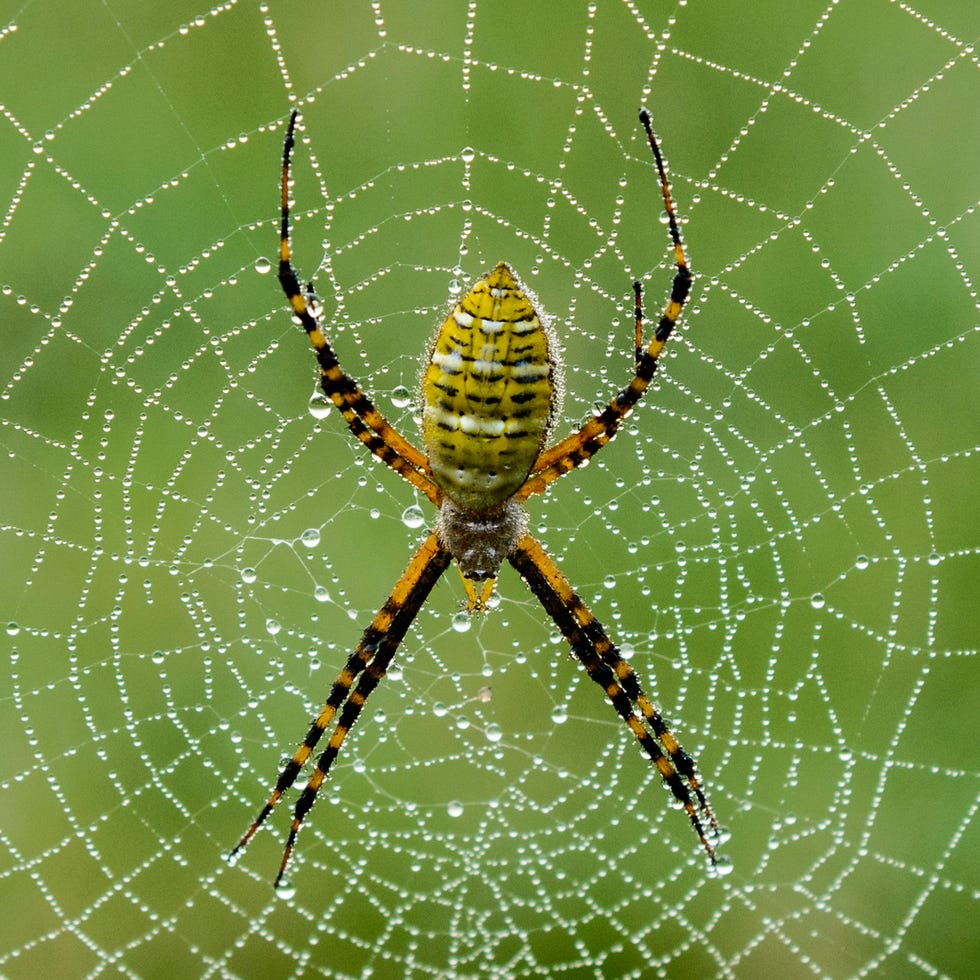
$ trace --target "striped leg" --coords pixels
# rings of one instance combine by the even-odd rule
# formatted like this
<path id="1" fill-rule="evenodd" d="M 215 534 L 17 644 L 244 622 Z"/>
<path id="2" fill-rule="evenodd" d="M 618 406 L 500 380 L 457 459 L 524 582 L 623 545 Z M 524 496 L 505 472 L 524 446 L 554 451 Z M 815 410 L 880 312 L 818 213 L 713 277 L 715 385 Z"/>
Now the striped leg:
<path id="1" fill-rule="evenodd" d="M 378 645 L 373 659 L 368 663 L 355 688 L 346 700 L 337 723 L 307 782 L 295 805 L 294 813 L 274 887 L 278 887 L 282 881 L 296 843 L 297 836 L 306 817 L 315 802 L 321 787 L 348 734 L 360 715 L 366 701 L 385 675 L 398 646 L 398 640 L 389 633 Z M 417 609 L 405 621 L 402 633 L 417 613 Z"/>
<path id="2" fill-rule="evenodd" d="M 642 692 L 633 669 L 621 656 L 601 626 L 539 543 L 529 535 L 524 535 L 508 560 L 522 576 L 570 644 L 575 655 L 585 667 L 592 679 L 601 687 L 640 745 L 656 766 L 666 785 L 685 808 L 692 825 L 713 864 L 716 860 L 715 848 L 707 838 L 704 820 L 717 831 L 717 821 L 700 785 L 694 762 L 681 747 L 654 706 Z M 634 701 L 644 715 L 642 720 L 633 709 Z"/>
<path id="3" fill-rule="evenodd" d="M 648 113 L 641 109 L 640 117 L 653 153 L 668 221 L 670 237 L 674 248 L 676 268 L 670 297 L 652 337 L 644 344 L 643 327 L 642 288 L 639 282 L 634 282 L 635 353 L 635 373 L 629 383 L 612 398 L 603 411 L 586 422 L 579 430 L 540 454 L 529 477 L 515 497 L 520 501 L 541 492 L 554 480 L 586 462 L 612 439 L 622 421 L 631 413 L 650 385 L 666 342 L 679 318 L 690 292 L 693 279 L 686 257 L 669 188 L 666 170 Z"/>
<path id="4" fill-rule="evenodd" d="M 279 280 L 295 315 L 305 329 L 316 354 L 321 374 L 321 387 L 325 395 L 339 409 L 352 432 L 370 451 L 423 493 L 438 506 L 441 501 L 441 493 L 429 477 L 429 466 L 425 455 L 404 438 L 388 423 L 355 381 L 340 366 L 335 352 L 320 328 L 319 307 L 310 285 L 305 292 L 301 289 L 297 275 L 292 266 L 289 238 L 289 203 L 288 190 L 291 152 L 294 146 L 297 114 L 295 109 L 291 114 L 284 146 L 281 183 L 281 218 Z"/>
<path id="5" fill-rule="evenodd" d="M 705 814 L 713 830 L 718 831 L 717 820 L 705 796 L 694 761 L 678 742 L 654 704 L 642 690 L 634 669 L 608 637 L 604 629 L 579 599 L 579 605 L 575 607 L 575 619 L 588 637 L 600 659 L 613 671 L 628 698 L 636 704 L 679 773 L 687 779 L 691 790 L 698 801 L 698 810 Z"/>
<path id="6" fill-rule="evenodd" d="M 390 595 L 362 635 L 360 642 L 336 680 L 328 698 L 290 762 L 284 767 L 267 802 L 231 853 L 232 858 L 245 847 L 296 778 L 342 705 L 341 717 L 297 805 L 285 853 L 276 883 L 280 881 L 291 853 L 300 824 L 308 811 L 344 738 L 356 719 L 367 697 L 383 676 L 401 641 L 435 583 L 448 566 L 451 559 L 449 552 L 439 543 L 437 533 L 431 532 L 416 553 Z M 363 676 L 353 691 L 354 682 L 363 672 Z"/>

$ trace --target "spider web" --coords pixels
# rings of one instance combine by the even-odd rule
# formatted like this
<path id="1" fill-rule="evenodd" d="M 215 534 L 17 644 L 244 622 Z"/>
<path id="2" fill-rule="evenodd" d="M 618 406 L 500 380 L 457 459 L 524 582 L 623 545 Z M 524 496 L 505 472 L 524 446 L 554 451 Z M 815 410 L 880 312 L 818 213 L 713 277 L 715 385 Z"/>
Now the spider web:
<path id="1" fill-rule="evenodd" d="M 753 4 L 611 0 L 590 3 L 251 3 L 142 5 L 36 2 L 19 5 L 0 34 L 0 202 L 3 594 L 8 637 L 0 699 L 4 749 L 0 781 L 0 972 L 5 976 L 737 976 L 974 975 L 977 963 L 976 722 L 977 466 L 978 16 L 968 3 L 856 0 Z M 303 109 L 295 169 L 296 266 L 317 281 L 340 356 L 393 422 L 410 437 L 420 353 L 452 294 L 502 258 L 512 263 L 554 318 L 566 349 L 565 432 L 625 381 L 631 370 L 630 282 L 643 278 L 652 313 L 672 275 L 654 177 L 635 111 L 648 103 L 665 148 L 697 284 L 657 385 L 612 446 L 530 505 L 531 525 L 629 657 L 700 765 L 723 824 L 731 874 L 711 876 L 687 822 L 516 574 L 502 572 L 497 609 L 470 621 L 454 573 L 439 584 L 350 740 L 301 836 L 288 889 L 271 890 L 294 791 L 234 867 L 225 860 L 359 635 L 401 572 L 432 511 L 313 400 L 314 363 L 268 268 L 276 246 L 278 158 L 289 105 Z"/>

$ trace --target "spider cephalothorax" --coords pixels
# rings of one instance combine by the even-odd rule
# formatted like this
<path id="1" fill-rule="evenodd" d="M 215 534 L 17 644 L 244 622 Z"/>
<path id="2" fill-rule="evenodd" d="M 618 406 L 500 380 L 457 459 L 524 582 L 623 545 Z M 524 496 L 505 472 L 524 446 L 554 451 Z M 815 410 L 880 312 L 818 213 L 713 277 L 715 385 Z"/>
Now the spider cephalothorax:
<path id="1" fill-rule="evenodd" d="M 436 527 L 440 542 L 447 548 L 457 563 L 464 580 L 470 606 L 483 606 L 493 587 L 485 585 L 494 581 L 501 566 L 527 531 L 527 518 L 522 506 L 511 499 L 494 509 L 480 513 L 463 510 L 447 497 L 442 503 L 436 523 Z M 482 583 L 483 598 L 474 603 L 473 596 L 475 589 L 474 583 Z"/>
<path id="2" fill-rule="evenodd" d="M 635 282 L 635 372 L 628 384 L 578 430 L 546 449 L 561 397 L 561 373 L 557 342 L 547 322 L 506 262 L 498 263 L 455 305 L 434 338 L 422 382 L 422 428 L 424 453 L 398 433 L 383 417 L 338 360 L 320 325 L 320 309 L 310 287 L 303 292 L 291 263 L 289 236 L 289 168 L 297 115 L 293 111 L 287 132 L 282 165 L 279 279 L 297 319 L 309 336 L 319 363 L 323 393 L 338 407 L 354 436 L 440 509 L 436 522 L 350 656 L 302 743 L 284 768 L 268 800 L 232 853 L 242 850 L 295 779 L 339 711 L 336 724 L 298 800 L 276 882 L 280 884 L 303 821 L 365 701 L 383 677 L 400 642 L 440 576 L 455 558 L 462 575 L 469 608 L 483 608 L 492 594 L 497 573 L 505 560 L 518 571 L 570 644 L 573 653 L 604 692 L 686 812 L 713 864 L 716 850 L 707 835 L 718 831 L 717 821 L 703 791 L 694 761 L 680 746 L 656 707 L 642 690 L 636 674 L 541 545 L 529 533 L 522 502 L 587 460 L 606 444 L 648 388 L 661 353 L 689 294 L 691 278 L 670 196 L 664 164 L 646 111 L 639 113 L 658 171 L 677 266 L 671 296 L 650 339 L 644 338 L 641 285 Z"/>

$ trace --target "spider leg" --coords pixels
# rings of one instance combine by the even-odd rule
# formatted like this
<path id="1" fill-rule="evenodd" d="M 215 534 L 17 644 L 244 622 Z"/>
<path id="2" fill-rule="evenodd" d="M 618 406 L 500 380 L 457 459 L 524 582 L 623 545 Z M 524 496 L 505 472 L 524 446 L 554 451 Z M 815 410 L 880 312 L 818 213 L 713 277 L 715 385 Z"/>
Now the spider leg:
<path id="1" fill-rule="evenodd" d="M 575 618 L 591 641 L 597 654 L 614 672 L 627 697 L 637 705 L 678 772 L 688 780 L 691 790 L 698 801 L 698 810 L 705 814 L 712 829 L 717 832 L 719 828 L 716 817 L 707 800 L 700 782 L 695 762 L 679 743 L 655 705 L 642 690 L 638 677 L 632 665 L 626 660 L 585 605 L 579 599 L 579 605 L 575 607 Z"/>
<path id="2" fill-rule="evenodd" d="M 295 144 L 295 126 L 298 113 L 292 110 L 284 146 L 281 182 L 281 216 L 279 280 L 295 315 L 306 331 L 319 363 L 321 376 L 320 383 L 325 396 L 339 409 L 352 432 L 372 453 L 423 493 L 438 506 L 442 498 L 441 492 L 429 476 L 430 468 L 425 455 L 391 426 L 361 389 L 356 381 L 341 368 L 336 353 L 320 328 L 320 311 L 311 285 L 304 291 L 292 266 L 289 236 L 289 203 L 288 190 L 291 152 Z"/>
<path id="3" fill-rule="evenodd" d="M 451 554 L 440 544 L 436 532 L 431 532 L 415 554 L 390 595 L 363 634 L 360 641 L 336 680 L 322 709 L 290 761 L 283 769 L 267 802 L 231 853 L 232 858 L 245 847 L 296 778 L 342 705 L 341 715 L 328 743 L 296 805 L 293 821 L 276 883 L 280 883 L 302 822 L 310 808 L 335 756 L 369 695 L 386 671 L 400 643 L 434 585 L 451 562 Z M 362 674 L 361 679 L 353 690 L 355 680 Z"/>
<path id="4" fill-rule="evenodd" d="M 640 111 L 640 120 L 644 127 L 658 173 L 677 269 L 673 279 L 671 294 L 652 337 L 644 344 L 643 328 L 642 285 L 634 281 L 635 359 L 635 372 L 628 384 L 615 395 L 601 412 L 589 420 L 578 430 L 540 454 L 528 479 L 515 496 L 519 502 L 542 491 L 557 478 L 586 462 L 613 438 L 620 424 L 633 410 L 648 388 L 656 371 L 663 348 L 680 316 L 691 289 L 693 279 L 686 257 L 671 196 L 664 162 L 654 133 L 649 115 L 645 109 Z"/>
<path id="5" fill-rule="evenodd" d="M 519 542 L 509 559 L 571 645 L 572 650 L 595 682 L 602 687 L 611 703 L 657 768 L 664 782 L 684 808 L 694 829 L 713 864 L 716 860 L 715 848 L 708 839 L 705 822 L 715 832 L 718 828 L 717 820 L 700 784 L 695 763 L 679 744 L 660 714 L 641 689 L 635 673 L 539 542 L 526 534 Z M 643 714 L 642 720 L 633 708 L 634 702 Z"/>

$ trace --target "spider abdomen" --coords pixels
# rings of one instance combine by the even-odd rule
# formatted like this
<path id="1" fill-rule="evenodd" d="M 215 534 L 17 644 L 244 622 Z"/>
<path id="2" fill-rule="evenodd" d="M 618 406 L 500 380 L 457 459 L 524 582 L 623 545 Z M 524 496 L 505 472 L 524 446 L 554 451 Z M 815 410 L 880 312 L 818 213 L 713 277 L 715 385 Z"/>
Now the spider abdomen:
<path id="1" fill-rule="evenodd" d="M 496 510 L 523 484 L 546 440 L 555 410 L 557 383 L 555 342 L 509 267 L 502 261 L 470 290 L 452 310 L 435 337 L 423 379 L 423 438 L 434 481 L 459 508 L 476 515 Z"/>

